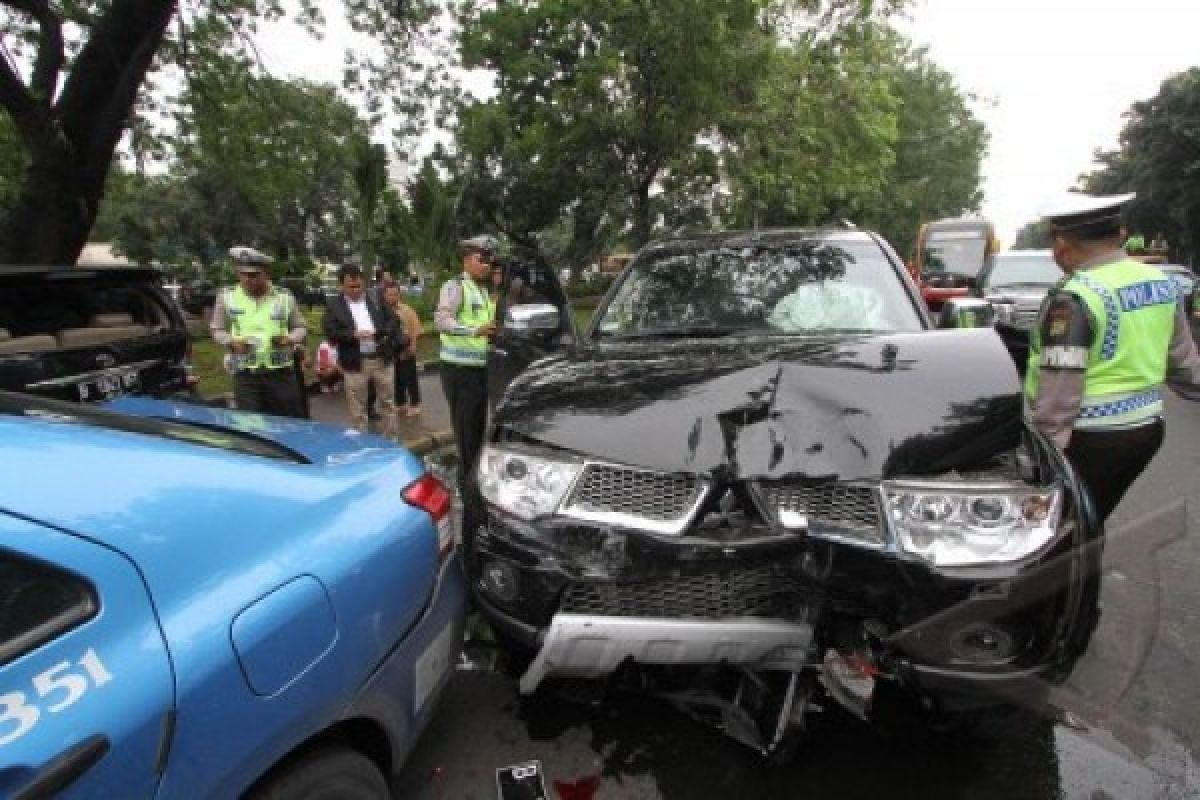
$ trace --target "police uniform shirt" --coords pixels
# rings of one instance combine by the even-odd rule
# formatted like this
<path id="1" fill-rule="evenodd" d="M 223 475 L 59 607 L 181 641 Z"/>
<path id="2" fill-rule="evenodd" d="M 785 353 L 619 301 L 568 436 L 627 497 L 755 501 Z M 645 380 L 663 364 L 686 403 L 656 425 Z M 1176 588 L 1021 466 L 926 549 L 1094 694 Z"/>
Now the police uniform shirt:
<path id="1" fill-rule="evenodd" d="M 270 285 L 263 297 L 250 298 L 259 306 L 267 302 L 274 302 L 273 292 L 288 295 L 290 310 L 287 322 L 288 336 L 294 346 L 304 345 L 307 337 L 307 324 L 295 301 L 288 290 Z M 229 332 L 229 316 L 226 306 L 226 290 L 218 291 L 210 319 L 210 332 L 213 340 L 222 346 L 228 348 L 235 337 Z"/>
<path id="2" fill-rule="evenodd" d="M 1032 400 L 1031 415 L 1037 427 L 1063 449 L 1067 446 L 1084 397 L 1085 380 L 1092 343 L 1099 330 L 1086 305 L 1076 294 L 1060 289 L 1051 290 L 1043 307 L 1039 322 L 1041 352 L 1038 395 Z M 1200 400 L 1200 360 L 1184 309 L 1179 305 L 1168 355 L 1167 383 L 1181 395 L 1192 400 Z M 1123 252 L 1118 251 L 1087 263 L 1079 269 L 1086 270 L 1117 262 L 1127 257 Z"/>

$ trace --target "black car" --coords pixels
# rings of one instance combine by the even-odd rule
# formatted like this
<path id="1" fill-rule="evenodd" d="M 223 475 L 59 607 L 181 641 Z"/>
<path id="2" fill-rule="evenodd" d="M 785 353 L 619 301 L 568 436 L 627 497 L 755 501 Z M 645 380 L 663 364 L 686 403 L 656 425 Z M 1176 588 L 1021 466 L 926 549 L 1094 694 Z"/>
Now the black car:
<path id="1" fill-rule="evenodd" d="M 71 401 L 100 401 L 131 392 L 161 397 L 189 394 L 190 386 L 187 364 L 188 334 L 179 307 L 162 288 L 161 274 L 155 269 L 132 267 L 41 267 L 0 266 L 0 389 L 30 393 Z"/>
<path id="2" fill-rule="evenodd" d="M 598 308 L 587 336 L 574 339 L 560 291 L 546 284 L 541 302 L 505 308 L 490 367 L 499 379 L 540 353 L 503 391 L 477 472 L 478 495 L 468 495 L 467 562 L 476 603 L 508 648 L 531 659 L 520 689 L 532 693 L 546 677 L 637 676 L 637 687 L 657 687 L 718 717 L 722 728 L 768 754 L 783 752 L 805 726 L 806 712 L 836 701 L 866 719 L 887 697 L 944 721 L 1013 702 L 1036 702 L 1069 671 L 1093 631 L 1101 526 L 1062 455 L 1023 419 L 1019 383 L 1012 359 L 992 329 L 935 331 L 916 287 L 887 243 L 866 232 L 817 230 L 717 234 L 660 241 L 641 250 Z"/>

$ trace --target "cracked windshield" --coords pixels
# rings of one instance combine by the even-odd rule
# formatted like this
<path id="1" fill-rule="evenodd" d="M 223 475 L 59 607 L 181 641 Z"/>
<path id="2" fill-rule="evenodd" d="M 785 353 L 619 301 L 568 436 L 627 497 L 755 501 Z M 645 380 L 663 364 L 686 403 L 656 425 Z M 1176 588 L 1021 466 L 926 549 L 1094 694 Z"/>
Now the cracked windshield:
<path id="1" fill-rule="evenodd" d="M 1200 300 L 1195 271 L 1200 258 L 1200 4 L 1177 0 L 0 0 L 0 798 L 320 798 L 324 800 L 673 800 L 777 799 L 1184 800 L 1200 799 Z"/>

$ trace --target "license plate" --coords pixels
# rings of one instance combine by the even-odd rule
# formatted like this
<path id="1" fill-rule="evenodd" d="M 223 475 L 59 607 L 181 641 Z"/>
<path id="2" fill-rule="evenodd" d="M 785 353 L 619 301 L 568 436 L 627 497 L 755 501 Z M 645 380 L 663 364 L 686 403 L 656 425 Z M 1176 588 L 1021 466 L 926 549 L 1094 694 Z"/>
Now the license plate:
<path id="1" fill-rule="evenodd" d="M 417 660 L 414 673 L 414 714 L 418 714 L 441 679 L 449 671 L 453 640 L 454 625 L 449 625 L 428 645 Z"/>
<path id="2" fill-rule="evenodd" d="M 80 401 L 86 402 L 106 400 L 135 391 L 139 385 L 139 376 L 137 370 L 127 370 L 110 372 L 79 382 L 77 386 Z"/>
<path id="3" fill-rule="evenodd" d="M 498 796 L 499 800 L 548 800 L 540 761 L 531 761 L 524 763 L 498 769 L 496 773 Z"/>

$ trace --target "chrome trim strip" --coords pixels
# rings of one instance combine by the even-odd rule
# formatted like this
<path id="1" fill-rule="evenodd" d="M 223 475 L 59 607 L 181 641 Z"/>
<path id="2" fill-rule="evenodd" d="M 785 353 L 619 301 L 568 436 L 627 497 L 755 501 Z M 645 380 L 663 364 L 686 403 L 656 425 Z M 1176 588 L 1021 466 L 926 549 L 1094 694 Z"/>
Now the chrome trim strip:
<path id="1" fill-rule="evenodd" d="M 163 363 L 165 359 L 155 359 L 121 365 L 65 377 L 41 381 L 27 385 L 26 389 L 34 389 L 57 388 L 74 385 L 100 377 L 111 376 L 119 376 L 133 371 L 137 371 Z"/>
<path id="2" fill-rule="evenodd" d="M 642 664 L 676 665 L 735 664 L 770 670 L 799 671 L 809 664 L 813 639 L 812 625 L 779 620 L 747 618 L 720 620 L 693 620 L 556 614 L 545 633 L 539 653 L 519 681 L 521 694 L 532 694 L 546 676 L 559 675 L 593 678 L 611 673 L 629 657 Z"/>

